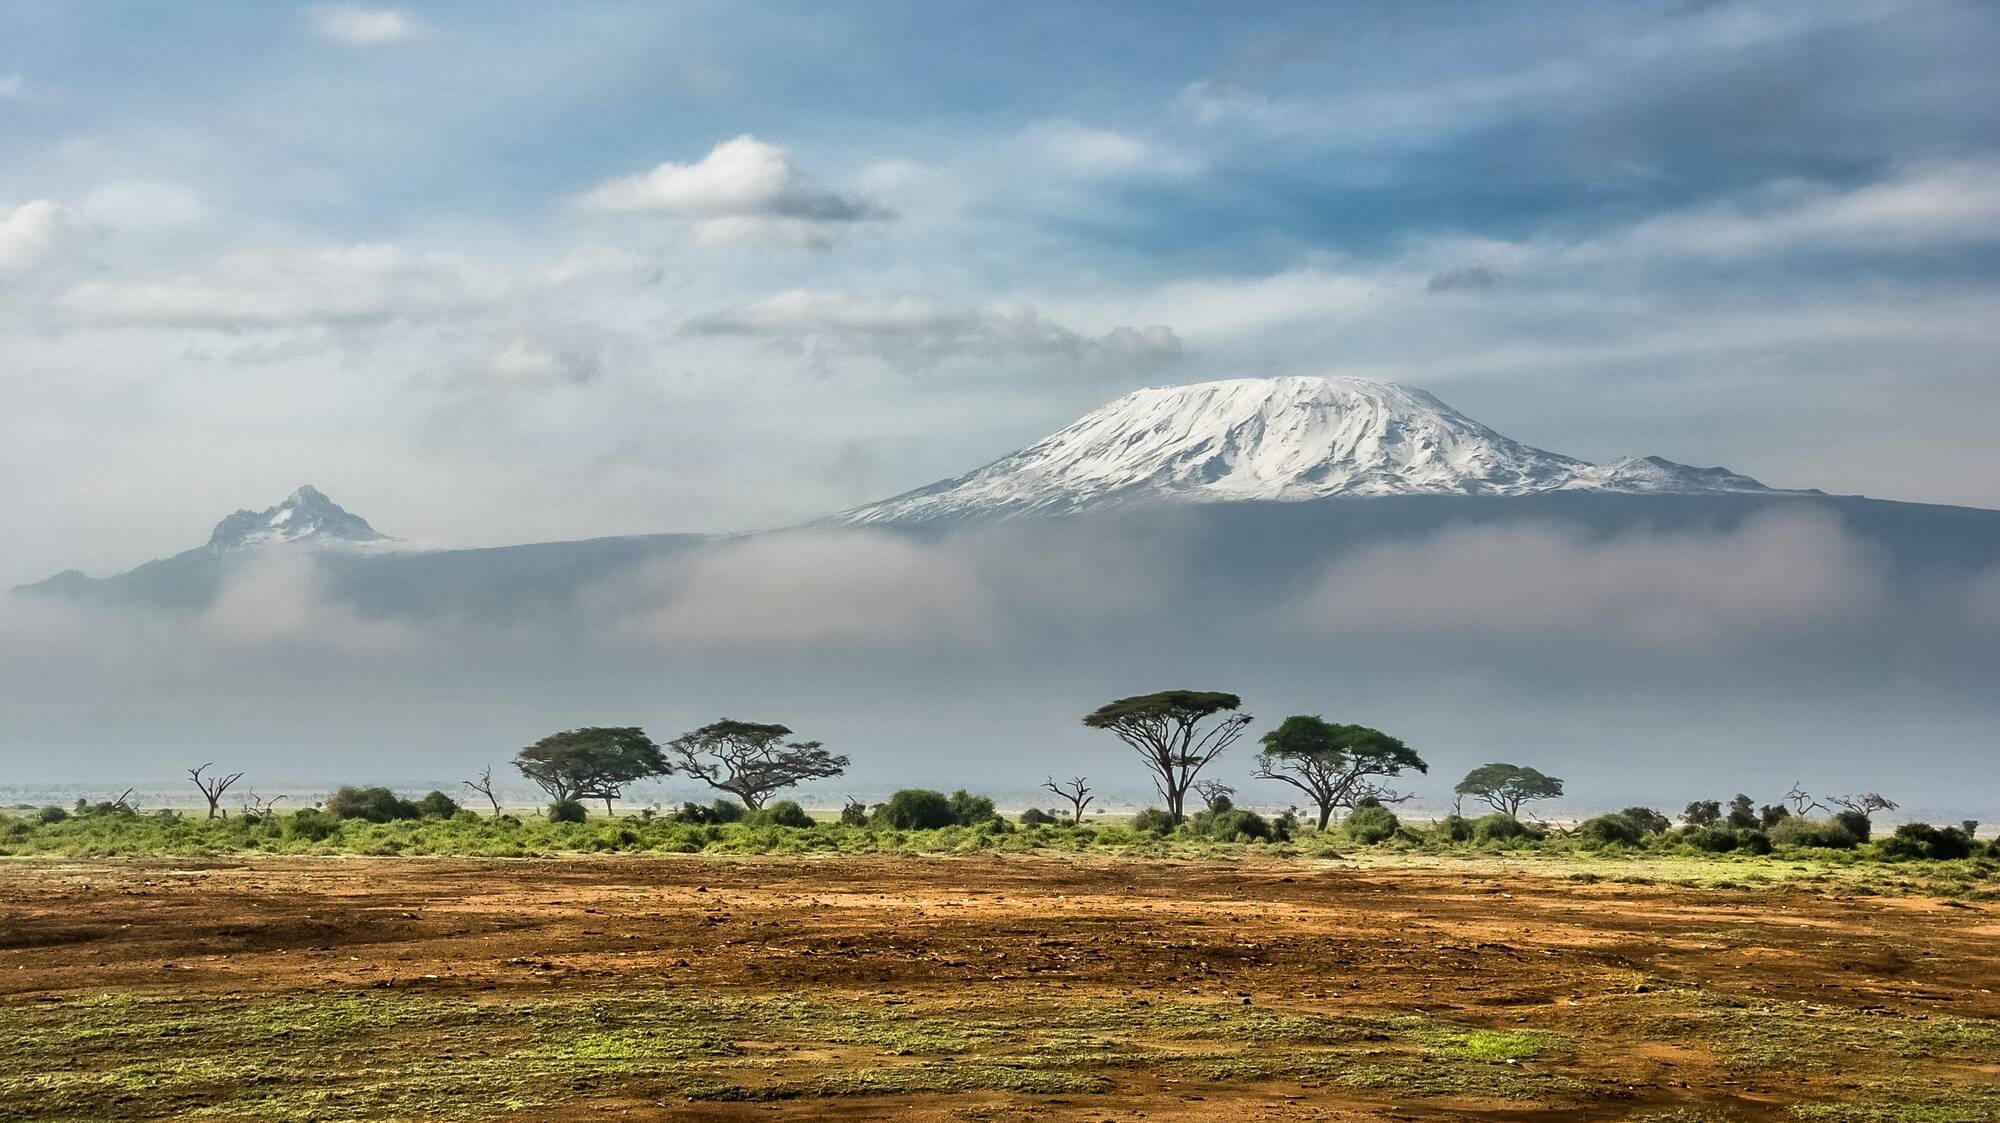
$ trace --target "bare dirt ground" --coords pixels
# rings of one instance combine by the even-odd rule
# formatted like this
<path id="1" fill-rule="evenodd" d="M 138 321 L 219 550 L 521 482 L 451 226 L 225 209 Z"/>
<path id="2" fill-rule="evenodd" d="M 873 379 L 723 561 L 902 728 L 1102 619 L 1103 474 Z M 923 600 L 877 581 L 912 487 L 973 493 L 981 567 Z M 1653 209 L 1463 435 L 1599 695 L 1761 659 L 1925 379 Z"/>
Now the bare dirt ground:
<path id="1" fill-rule="evenodd" d="M 2000 1116 L 2000 906 L 1916 896 L 1848 896 L 1829 883 L 1721 889 L 1603 880 L 1475 862 L 1438 867 L 974 856 L 941 858 L 466 860 L 308 859 L 0 863 L 0 1119 L 819 1119 L 1019 1119 L 1895 1120 L 1978 1123 Z"/>

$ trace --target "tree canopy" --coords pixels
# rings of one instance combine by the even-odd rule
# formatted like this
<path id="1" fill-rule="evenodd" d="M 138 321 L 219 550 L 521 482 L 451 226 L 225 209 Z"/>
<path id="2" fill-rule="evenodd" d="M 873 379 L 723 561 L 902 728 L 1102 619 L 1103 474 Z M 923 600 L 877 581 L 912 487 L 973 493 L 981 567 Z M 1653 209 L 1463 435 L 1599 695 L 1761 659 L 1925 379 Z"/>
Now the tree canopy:
<path id="1" fill-rule="evenodd" d="M 560 803 L 583 798 L 602 798 L 608 810 L 624 783 L 665 773 L 669 766 L 659 747 L 638 727 L 585 727 L 552 734 L 521 750 L 513 761 L 522 774 Z"/>
<path id="2" fill-rule="evenodd" d="M 1368 726 L 1327 722 L 1318 715 L 1293 715 L 1262 737 L 1257 777 L 1285 782 L 1305 793 L 1318 809 L 1320 830 L 1326 828 L 1336 807 L 1349 807 L 1365 797 L 1392 803 L 1402 797 L 1375 782 L 1375 778 L 1399 775 L 1406 769 L 1427 773 L 1428 765 L 1402 740 Z"/>
<path id="3" fill-rule="evenodd" d="M 771 794 L 805 780 L 826 778 L 841 775 L 849 764 L 847 756 L 830 753 L 817 741 L 786 741 L 794 732 L 785 725 L 721 719 L 676 738 L 666 748 L 675 755 L 674 769 L 719 790 L 738 796 L 749 809 L 758 809 Z"/>
<path id="4" fill-rule="evenodd" d="M 1563 795 L 1563 780 L 1546 775 L 1531 767 L 1505 763 L 1490 763 L 1471 770 L 1455 789 L 1456 794 L 1474 796 L 1509 818 L 1518 818 L 1520 807 L 1531 802 Z"/>
<path id="5" fill-rule="evenodd" d="M 1140 754 L 1175 824 L 1185 820 L 1186 796 L 1200 771 L 1234 742 L 1252 720 L 1251 715 L 1235 713 L 1242 705 L 1238 695 L 1220 692 L 1176 690 L 1116 699 L 1083 718 L 1086 727 L 1109 730 Z"/>

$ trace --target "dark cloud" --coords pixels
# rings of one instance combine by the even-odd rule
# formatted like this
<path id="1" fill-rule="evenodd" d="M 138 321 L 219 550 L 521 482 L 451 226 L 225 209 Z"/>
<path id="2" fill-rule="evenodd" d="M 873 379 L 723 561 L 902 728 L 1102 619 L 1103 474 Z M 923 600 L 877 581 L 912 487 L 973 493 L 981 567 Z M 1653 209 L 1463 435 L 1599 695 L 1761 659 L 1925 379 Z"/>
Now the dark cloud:
<path id="1" fill-rule="evenodd" d="M 1426 285 L 1426 291 L 1433 294 L 1457 290 L 1480 290 L 1494 288 L 1504 280 L 1503 275 L 1489 267 L 1477 265 L 1459 267 L 1433 274 Z"/>

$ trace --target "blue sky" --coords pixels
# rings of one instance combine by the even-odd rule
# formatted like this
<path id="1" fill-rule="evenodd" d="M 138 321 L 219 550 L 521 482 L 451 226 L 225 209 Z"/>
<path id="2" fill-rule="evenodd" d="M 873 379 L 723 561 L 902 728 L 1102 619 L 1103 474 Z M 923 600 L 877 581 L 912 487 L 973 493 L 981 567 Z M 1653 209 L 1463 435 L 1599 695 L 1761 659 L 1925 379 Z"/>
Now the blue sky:
<path id="1" fill-rule="evenodd" d="M 2000 9 L 1979 2 L 1657 2 L 1628 4 L 971 5 L 11 4 L 0 10 L 0 528 L 0 585 L 77 565 L 100 573 L 194 544 L 228 509 L 266 505 L 308 480 L 393 534 L 460 543 L 782 524 L 968 469 L 1133 386 L 1250 375 L 1337 372 L 1410 381 L 1517 438 L 1584 457 L 1655 453 L 1795 486 L 1998 507 L 2000 161 Z"/>

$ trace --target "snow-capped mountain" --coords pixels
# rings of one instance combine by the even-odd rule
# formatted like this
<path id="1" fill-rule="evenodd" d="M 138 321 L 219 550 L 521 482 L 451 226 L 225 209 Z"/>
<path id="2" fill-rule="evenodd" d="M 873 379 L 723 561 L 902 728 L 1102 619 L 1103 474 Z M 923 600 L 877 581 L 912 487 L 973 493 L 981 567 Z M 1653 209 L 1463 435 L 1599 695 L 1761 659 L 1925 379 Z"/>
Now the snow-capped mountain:
<path id="1" fill-rule="evenodd" d="M 840 522 L 909 524 L 983 516 L 1063 512 L 1144 502 L 1298 501 L 1340 496 L 1460 495 L 1507 496 L 1562 491 L 1676 494 L 1770 492 L 1758 481 L 1718 468 L 1700 469 L 1649 456 L 1600 465 L 1521 444 L 1463 415 L 1425 391 L 1392 383 L 1339 376 L 1230 380 L 1138 390 L 1102 407 L 1043 440 L 970 473 L 846 512 Z"/>
<path id="2" fill-rule="evenodd" d="M 339 547 L 395 543 L 394 539 L 375 530 L 364 518 L 350 513 L 311 485 L 301 486 L 279 504 L 261 511 L 239 510 L 217 523 L 204 550 L 212 554 L 225 554 L 253 548 L 294 543 Z"/>

